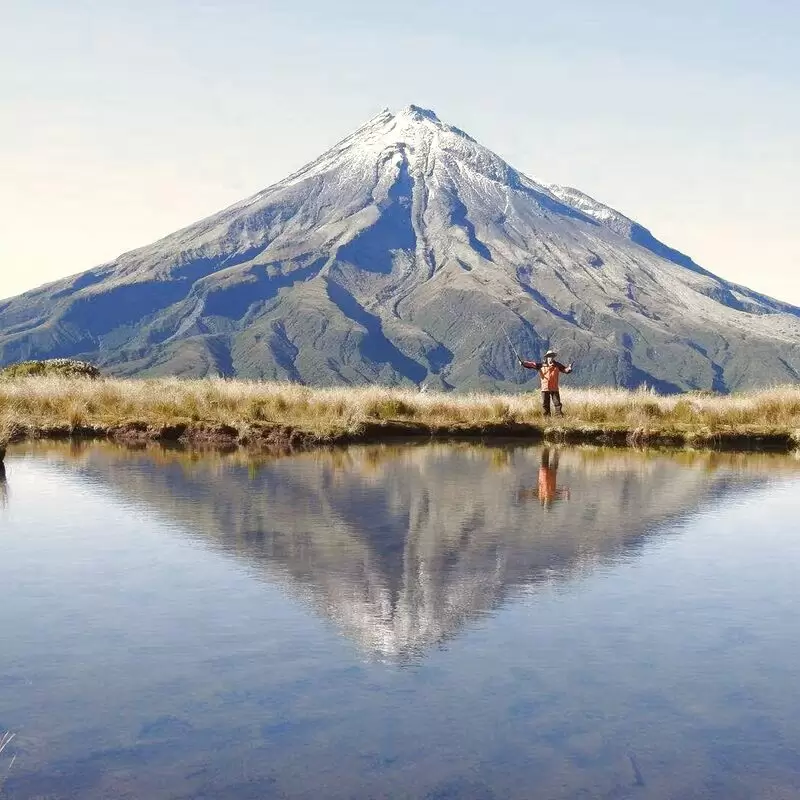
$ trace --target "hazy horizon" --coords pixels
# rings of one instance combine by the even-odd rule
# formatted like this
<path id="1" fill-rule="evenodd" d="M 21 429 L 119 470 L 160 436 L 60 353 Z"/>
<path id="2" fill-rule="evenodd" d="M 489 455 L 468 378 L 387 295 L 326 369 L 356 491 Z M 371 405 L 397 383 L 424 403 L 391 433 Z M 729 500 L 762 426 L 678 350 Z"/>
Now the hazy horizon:
<path id="1" fill-rule="evenodd" d="M 7 48 L 0 54 L 4 106 L 15 124 L 0 128 L 0 211 L 5 224 L 0 243 L 0 297 L 8 297 L 111 260 L 211 214 L 274 183 L 317 156 L 383 108 L 416 104 L 432 109 L 538 182 L 572 185 L 648 227 L 655 236 L 723 278 L 800 306 L 800 240 L 793 214 L 800 167 L 797 156 L 799 54 L 793 44 L 800 29 L 800 9 L 786 1 L 732 4 L 714 0 L 699 8 L 685 0 L 655 11 L 624 0 L 597 7 L 586 0 L 551 7 L 542 3 L 505 2 L 488 15 L 479 3 L 466 2 L 455 16 L 443 1 L 409 5 L 399 16 L 360 0 L 331 7 L 315 0 L 301 10 L 254 6 L 244 1 L 198 6 L 185 2 L 95 5 L 82 1 L 68 8 L 41 1 L 10 4 Z"/>

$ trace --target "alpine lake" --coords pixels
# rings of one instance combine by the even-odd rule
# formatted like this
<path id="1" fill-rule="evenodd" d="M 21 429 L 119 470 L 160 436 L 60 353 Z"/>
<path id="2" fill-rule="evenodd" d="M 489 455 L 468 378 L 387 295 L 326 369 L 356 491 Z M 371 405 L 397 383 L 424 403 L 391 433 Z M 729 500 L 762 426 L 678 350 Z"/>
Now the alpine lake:
<path id="1" fill-rule="evenodd" d="M 0 752 L 0 797 L 16 800 L 160 798 L 436 798 L 642 798 L 798 798 L 800 789 L 800 458 L 777 454 L 553 448 L 511 442 L 490 445 L 417 443 L 324 450 L 274 458 L 94 444 L 29 443 L 10 447 L 0 479 L 0 731 L 15 735 Z"/>

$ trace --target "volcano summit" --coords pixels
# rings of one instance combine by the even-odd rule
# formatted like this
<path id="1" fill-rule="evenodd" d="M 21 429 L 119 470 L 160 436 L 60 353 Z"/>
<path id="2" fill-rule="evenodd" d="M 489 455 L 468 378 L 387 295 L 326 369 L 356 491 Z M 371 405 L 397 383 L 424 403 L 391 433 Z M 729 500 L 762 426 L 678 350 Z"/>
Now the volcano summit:
<path id="1" fill-rule="evenodd" d="M 119 375 L 217 375 L 290 380 L 316 385 L 378 383 L 465 389 L 523 387 L 537 376 L 519 368 L 502 329 L 520 351 L 534 358 L 551 346 L 578 364 L 572 384 L 649 385 L 667 392 L 697 388 L 728 390 L 797 380 L 800 368 L 800 310 L 720 279 L 655 238 L 646 228 L 574 189 L 540 184 L 522 174 L 459 129 L 441 122 L 433 112 L 411 105 L 398 113 L 382 112 L 306 167 L 267 189 L 208 218 L 102 266 L 0 303 L 0 365 L 29 358 L 79 357 Z"/>

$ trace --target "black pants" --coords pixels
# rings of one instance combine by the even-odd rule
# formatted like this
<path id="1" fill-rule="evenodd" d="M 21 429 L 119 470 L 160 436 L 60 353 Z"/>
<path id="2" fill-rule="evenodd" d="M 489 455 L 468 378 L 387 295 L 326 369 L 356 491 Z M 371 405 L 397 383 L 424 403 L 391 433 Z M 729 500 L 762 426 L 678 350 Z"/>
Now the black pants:
<path id="1" fill-rule="evenodd" d="M 551 397 L 554 406 L 555 414 L 559 416 L 563 416 L 562 404 L 561 404 L 559 391 L 542 391 L 542 399 L 543 411 L 545 416 L 550 416 L 551 412 Z"/>

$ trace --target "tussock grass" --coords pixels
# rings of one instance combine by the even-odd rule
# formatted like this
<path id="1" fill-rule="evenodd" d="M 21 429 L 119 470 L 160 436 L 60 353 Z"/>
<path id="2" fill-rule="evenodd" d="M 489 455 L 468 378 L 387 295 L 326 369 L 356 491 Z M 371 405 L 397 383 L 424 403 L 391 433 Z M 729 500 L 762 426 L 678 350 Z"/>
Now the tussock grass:
<path id="1" fill-rule="evenodd" d="M 218 379 L 186 380 L 176 378 L 125 380 L 103 378 L 92 381 L 56 376 L 36 376 L 0 380 L 0 443 L 23 430 L 30 434 L 57 428 L 109 428 L 135 421 L 153 427 L 175 425 L 225 425 L 245 433 L 250 427 L 290 426 L 320 438 L 357 433 L 369 424 L 391 421 L 415 423 L 434 429 L 458 429 L 523 424 L 541 427 L 556 426 L 563 430 L 652 431 L 682 435 L 752 434 L 791 433 L 800 444 L 800 386 L 785 386 L 727 396 L 697 393 L 663 397 L 651 391 L 629 391 L 606 388 L 563 390 L 562 398 L 567 415 L 562 419 L 544 419 L 538 392 L 510 395 L 482 393 L 441 393 L 379 387 L 351 388 L 312 388 L 295 384 Z"/>

